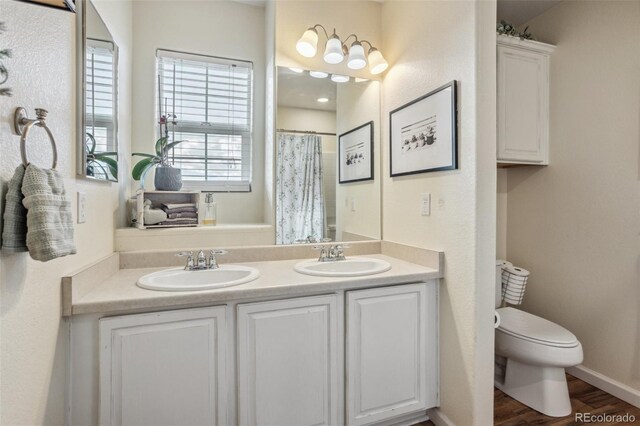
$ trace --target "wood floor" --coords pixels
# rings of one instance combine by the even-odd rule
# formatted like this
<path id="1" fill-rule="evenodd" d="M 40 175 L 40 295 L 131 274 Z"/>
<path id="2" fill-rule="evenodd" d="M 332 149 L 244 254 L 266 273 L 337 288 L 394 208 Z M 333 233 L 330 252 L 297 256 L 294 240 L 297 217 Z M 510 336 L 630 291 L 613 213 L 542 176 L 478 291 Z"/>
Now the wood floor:
<path id="1" fill-rule="evenodd" d="M 511 398 L 496 388 L 494 392 L 494 425 L 501 426 L 545 425 L 554 426 L 587 424 L 576 420 L 575 413 L 588 413 L 592 415 L 622 415 L 627 414 L 635 416 L 635 422 L 629 423 L 618 423 L 614 422 L 594 423 L 599 426 L 610 425 L 640 425 L 640 409 L 629 404 L 579 379 L 567 374 L 567 378 L 573 413 L 569 416 L 560 418 L 548 417 Z M 420 426 L 434 426 L 431 421 L 420 423 Z"/>

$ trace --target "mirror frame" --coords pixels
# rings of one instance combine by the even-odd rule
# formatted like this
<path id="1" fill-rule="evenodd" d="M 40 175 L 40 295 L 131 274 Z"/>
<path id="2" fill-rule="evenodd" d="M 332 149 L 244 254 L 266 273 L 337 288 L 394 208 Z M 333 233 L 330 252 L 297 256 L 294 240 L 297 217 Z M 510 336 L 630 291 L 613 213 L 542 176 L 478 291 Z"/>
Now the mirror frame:
<path id="1" fill-rule="evenodd" d="M 77 0 L 76 7 L 76 68 L 78 85 L 76 99 L 76 120 L 77 126 L 76 130 L 77 134 L 76 141 L 76 173 L 78 176 L 98 182 L 118 182 L 118 175 L 112 179 L 102 179 L 87 175 L 86 171 L 87 163 L 85 144 L 86 112 L 85 98 L 86 82 L 86 51 L 87 43 L 86 18 L 87 2 L 91 0 Z M 116 160 L 119 162 L 120 154 L 120 143 L 118 135 L 119 131 L 118 120 L 118 80 L 118 66 L 119 46 L 114 42 L 114 82 L 113 86 L 114 106 L 114 124 L 115 146 L 118 153 Z"/>

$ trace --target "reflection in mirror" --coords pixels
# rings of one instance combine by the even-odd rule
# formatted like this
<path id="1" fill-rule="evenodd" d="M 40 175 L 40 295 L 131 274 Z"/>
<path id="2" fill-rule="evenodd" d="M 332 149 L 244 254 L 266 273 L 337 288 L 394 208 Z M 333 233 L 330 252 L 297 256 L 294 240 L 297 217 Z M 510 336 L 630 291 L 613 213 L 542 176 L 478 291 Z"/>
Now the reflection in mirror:
<path id="1" fill-rule="evenodd" d="M 336 83 L 327 76 L 320 78 L 323 74 L 279 67 L 278 74 L 276 126 L 277 130 L 275 183 L 276 215 L 276 244 L 313 243 L 327 241 L 348 241 L 374 239 L 380 239 L 379 127 L 380 119 L 379 98 L 379 82 L 350 78 L 348 82 Z M 345 143 L 368 148 L 358 153 L 359 161 L 368 168 L 373 178 L 339 183 L 337 165 L 341 162 L 350 162 L 349 149 L 344 149 Z M 363 126 L 373 129 L 371 134 L 354 130 Z"/>
<path id="2" fill-rule="evenodd" d="M 82 133 L 79 140 L 82 163 L 79 167 L 78 173 L 86 177 L 103 180 L 117 181 L 118 176 L 117 109 L 117 47 L 110 32 L 91 1 L 87 0 L 84 4 L 83 10 L 85 23 L 84 30 L 84 63 L 83 108 L 84 112 Z"/>

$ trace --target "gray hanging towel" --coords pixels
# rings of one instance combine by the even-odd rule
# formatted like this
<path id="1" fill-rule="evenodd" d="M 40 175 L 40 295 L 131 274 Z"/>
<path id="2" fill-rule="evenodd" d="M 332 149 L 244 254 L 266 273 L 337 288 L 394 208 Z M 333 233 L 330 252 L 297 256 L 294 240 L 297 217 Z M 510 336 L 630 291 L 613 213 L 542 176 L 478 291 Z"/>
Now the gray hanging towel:
<path id="1" fill-rule="evenodd" d="M 60 257 L 76 253 L 73 237 L 74 230 L 71 209 L 71 204 L 67 199 L 62 177 L 57 170 L 49 169 L 42 169 L 30 163 L 26 168 L 22 184 L 23 204 L 27 211 L 27 229 L 26 244 L 33 259 L 44 262 Z"/>
<path id="2" fill-rule="evenodd" d="M 22 202 L 24 197 L 22 191 L 22 187 L 25 170 L 24 165 L 19 165 L 16 169 L 13 176 L 8 184 L 8 190 L 6 194 L 5 201 L 4 222 L 2 236 L 2 249 L 11 252 L 24 252 L 28 250 L 26 243 L 27 227 L 27 211 Z"/>

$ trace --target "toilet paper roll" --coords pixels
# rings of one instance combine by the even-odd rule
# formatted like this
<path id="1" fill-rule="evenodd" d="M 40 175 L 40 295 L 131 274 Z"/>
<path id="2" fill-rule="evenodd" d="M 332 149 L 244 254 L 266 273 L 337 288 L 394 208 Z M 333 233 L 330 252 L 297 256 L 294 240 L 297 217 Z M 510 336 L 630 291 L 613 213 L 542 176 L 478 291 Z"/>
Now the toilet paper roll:
<path id="1" fill-rule="evenodd" d="M 493 312 L 495 312 L 494 319 L 494 328 L 498 328 L 500 326 L 501 320 L 500 314 L 496 311 Z"/>
<path id="2" fill-rule="evenodd" d="M 518 267 L 511 265 L 503 268 L 503 270 L 512 276 L 519 277 L 528 277 L 530 273 L 528 270 Z"/>

